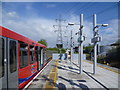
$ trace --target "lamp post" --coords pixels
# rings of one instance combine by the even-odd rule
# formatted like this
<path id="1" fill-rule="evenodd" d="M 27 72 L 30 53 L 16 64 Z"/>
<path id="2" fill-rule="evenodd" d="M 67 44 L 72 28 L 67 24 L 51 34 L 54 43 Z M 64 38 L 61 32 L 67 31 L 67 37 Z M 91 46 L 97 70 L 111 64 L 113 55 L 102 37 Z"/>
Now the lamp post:
<path id="1" fill-rule="evenodd" d="M 71 55 L 70 60 L 70 64 L 72 64 L 73 54 L 73 40 L 72 31 L 71 29 L 71 34 L 70 38 L 71 44 L 70 43 Z M 70 25 L 71 26 L 75 24 L 71 23 L 68 23 L 68 25 Z"/>
<path id="2" fill-rule="evenodd" d="M 101 27 L 99 26 L 107 27 L 109 25 L 107 24 L 97 24 L 96 15 L 95 13 L 93 16 L 93 34 L 94 34 L 92 39 L 92 43 L 94 43 L 94 60 L 93 69 L 93 73 L 96 74 L 96 70 L 97 56 L 97 43 L 101 41 L 101 37 L 99 36 L 97 28 Z"/>
<path id="3" fill-rule="evenodd" d="M 78 57 L 80 62 L 79 61 L 80 65 L 80 71 L 79 71 L 81 75 L 82 73 L 82 66 L 83 54 L 83 41 L 85 40 L 85 36 L 84 38 L 82 31 L 83 33 L 83 14 L 81 14 L 80 17 L 80 27 L 79 31 L 80 29 L 79 33 L 80 37 L 78 38 L 80 38 L 79 45 L 80 43 L 79 48 L 79 53 Z"/>
<path id="4" fill-rule="evenodd" d="M 73 41 L 72 30 L 71 31 L 71 53 L 70 64 L 72 64 L 73 56 Z"/>
<path id="5" fill-rule="evenodd" d="M 79 49 L 78 47 L 79 50 L 78 61 L 80 69 L 79 70 L 80 74 L 82 74 L 82 67 L 83 53 L 83 42 L 85 39 L 85 35 L 84 37 L 82 31 L 83 33 L 83 14 L 80 14 L 80 24 L 68 23 L 68 25 L 80 25 L 79 31 L 80 30 L 78 33 L 79 37 L 78 38 L 79 46 L 78 44 Z"/>
<path id="6" fill-rule="evenodd" d="M 69 46 L 68 39 L 68 35 L 65 35 L 65 36 L 67 40 L 67 44 L 65 45 L 67 45 L 66 49 L 67 55 L 67 62 L 68 60 L 68 47 L 69 49 L 68 44 Z"/>

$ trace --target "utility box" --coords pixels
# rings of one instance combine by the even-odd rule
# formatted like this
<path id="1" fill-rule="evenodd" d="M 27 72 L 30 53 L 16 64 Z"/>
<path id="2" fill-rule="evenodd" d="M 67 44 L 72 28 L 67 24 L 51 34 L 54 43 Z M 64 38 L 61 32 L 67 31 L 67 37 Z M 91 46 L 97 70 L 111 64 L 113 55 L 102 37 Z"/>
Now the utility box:
<path id="1" fill-rule="evenodd" d="M 82 36 L 78 38 L 78 42 L 82 42 L 85 41 L 85 36 Z"/>
<path id="2" fill-rule="evenodd" d="M 101 41 L 101 37 L 96 37 L 92 38 L 92 42 L 91 40 L 92 43 L 99 42 Z"/>

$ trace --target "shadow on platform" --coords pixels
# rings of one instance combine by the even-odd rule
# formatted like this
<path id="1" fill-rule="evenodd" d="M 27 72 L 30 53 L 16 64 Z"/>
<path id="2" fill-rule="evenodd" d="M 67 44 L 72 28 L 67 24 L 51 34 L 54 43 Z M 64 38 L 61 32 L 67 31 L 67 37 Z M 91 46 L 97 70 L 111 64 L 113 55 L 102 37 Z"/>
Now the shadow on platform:
<path id="1" fill-rule="evenodd" d="M 53 85 L 59 89 L 57 90 L 67 90 L 66 85 L 62 83 L 58 83 L 58 84 L 53 82 L 53 80 L 49 79 L 47 76 L 43 75 L 42 77 L 46 80 L 48 81 Z M 73 80 L 70 80 L 60 76 L 57 77 L 60 78 L 68 82 L 72 85 L 74 85 L 82 89 L 83 90 L 89 90 L 89 88 L 85 85 L 81 83 L 79 84 L 74 83 Z M 76 80 L 79 82 L 87 82 L 84 80 Z"/>
<path id="2" fill-rule="evenodd" d="M 67 69 L 66 69 L 62 67 L 58 66 L 58 70 L 59 69 L 65 70 L 78 74 L 80 73 Z"/>
<path id="3" fill-rule="evenodd" d="M 60 76 L 57 76 L 60 78 L 68 82 L 72 85 L 76 86 L 82 89 L 83 90 L 90 90 L 87 86 L 81 83 L 79 84 L 74 83 L 73 80 L 70 80 Z M 84 80 L 78 80 L 76 81 L 83 82 L 87 82 Z"/>

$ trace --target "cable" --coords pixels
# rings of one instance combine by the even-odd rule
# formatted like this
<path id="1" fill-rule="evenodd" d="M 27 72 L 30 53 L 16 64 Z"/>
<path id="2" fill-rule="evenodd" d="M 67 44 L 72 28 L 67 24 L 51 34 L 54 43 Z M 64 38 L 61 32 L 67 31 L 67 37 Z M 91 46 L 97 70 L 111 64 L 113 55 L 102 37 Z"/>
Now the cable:
<path id="1" fill-rule="evenodd" d="M 105 13 L 110 10 L 111 10 L 116 7 L 116 5 L 112 5 L 112 6 L 105 9 L 96 13 L 98 15 L 103 14 L 105 11 Z M 86 19 L 87 19 L 93 16 L 91 15 L 85 18 Z"/>
<path id="2" fill-rule="evenodd" d="M 90 3 L 88 1 L 88 5 L 86 7 L 87 2 L 83 7 L 85 8 L 81 8 L 79 9 L 75 12 L 73 13 L 80 13 L 77 11 L 83 11 L 87 9 L 88 11 L 88 8 L 94 6 L 94 3 L 96 2 Z"/>
<path id="3" fill-rule="evenodd" d="M 107 18 L 103 20 L 98 21 L 101 22 L 107 21 L 116 17 L 118 18 L 118 16 L 114 16 L 114 17 Z"/>
<path id="4" fill-rule="evenodd" d="M 73 5 L 73 7 L 72 7 L 63 13 L 67 13 L 70 12 L 73 8 L 77 7 L 77 5 L 81 4 L 79 3 L 75 3 L 77 4 Z"/>
<path id="5" fill-rule="evenodd" d="M 66 11 L 64 12 L 66 13 L 70 13 L 68 12 L 72 11 L 72 9 L 78 7 L 78 5 L 81 3 L 78 3 L 76 4 L 68 10 Z M 88 2 L 86 3 L 79 8 L 78 10 L 82 9 L 83 11 L 87 3 L 89 5 L 90 4 L 92 4 Z M 72 14 L 76 12 L 78 11 L 76 10 L 71 13 Z M 66 17 L 69 15 L 64 15 Z"/>

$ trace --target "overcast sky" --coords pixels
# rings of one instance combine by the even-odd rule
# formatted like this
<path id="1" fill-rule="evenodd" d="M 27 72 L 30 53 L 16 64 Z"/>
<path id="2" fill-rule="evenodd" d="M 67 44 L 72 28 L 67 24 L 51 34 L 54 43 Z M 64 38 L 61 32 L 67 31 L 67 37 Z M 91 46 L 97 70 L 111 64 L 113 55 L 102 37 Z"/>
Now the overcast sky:
<path id="1" fill-rule="evenodd" d="M 82 12 L 84 15 L 84 29 L 83 34 L 87 37 L 85 42 L 84 43 L 85 45 L 89 43 L 91 43 L 91 39 L 93 36 L 93 29 L 92 31 L 93 25 L 93 19 L 92 15 L 95 13 L 97 16 L 97 23 L 100 24 L 104 23 L 108 23 L 110 25 L 106 28 L 99 28 L 99 32 L 102 37 L 102 40 L 101 45 L 108 45 L 115 42 L 117 40 L 118 36 L 118 24 L 117 26 L 118 20 L 118 3 L 116 2 L 15 2 L 3 2 L 2 5 L 2 23 L 1 25 L 9 29 L 18 33 L 31 39 L 37 41 L 41 39 L 46 39 L 48 44 L 48 47 L 55 47 L 57 37 L 57 33 L 54 32 L 55 28 L 54 30 L 53 25 L 56 25 L 55 19 L 57 19 L 60 14 L 62 18 L 66 20 L 66 22 L 63 22 L 62 25 L 67 25 L 68 22 L 72 22 L 79 23 L 79 16 Z M 79 26 L 75 25 L 77 26 L 68 27 L 68 29 L 62 28 L 63 31 L 67 31 L 67 33 L 63 33 L 63 35 L 64 45 L 66 45 L 66 39 L 64 36 L 65 34 L 69 34 L 67 35 L 70 36 L 70 30 L 74 29 L 73 30 L 74 41 L 76 45 L 77 43 L 77 36 L 75 36 L 75 33 L 78 31 L 79 27 Z"/>

